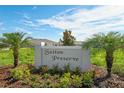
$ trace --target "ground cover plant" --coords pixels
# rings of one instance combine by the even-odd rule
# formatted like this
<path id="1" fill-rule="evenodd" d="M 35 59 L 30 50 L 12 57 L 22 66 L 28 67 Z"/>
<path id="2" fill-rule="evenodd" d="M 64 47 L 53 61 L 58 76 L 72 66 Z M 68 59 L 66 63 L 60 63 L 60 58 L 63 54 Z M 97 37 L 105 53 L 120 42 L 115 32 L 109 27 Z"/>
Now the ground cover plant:
<path id="1" fill-rule="evenodd" d="M 66 71 L 62 70 L 63 73 L 60 75 L 56 69 L 57 73 L 53 75 L 51 72 L 51 69 L 46 72 L 43 71 L 45 67 L 45 71 L 46 71 L 47 66 L 46 68 L 46 66 L 41 66 L 39 69 L 35 68 L 36 69 L 40 71 L 33 73 L 32 73 L 34 69 L 30 69 L 29 65 L 21 65 L 16 68 L 12 69 L 10 72 L 10 76 L 11 80 L 13 80 L 20 81 L 22 85 L 27 85 L 27 86 L 36 88 L 38 87 L 43 88 L 47 87 L 48 88 L 55 88 L 60 87 L 62 88 L 75 87 L 79 88 L 84 87 L 93 87 L 91 86 L 95 83 L 90 81 L 93 81 L 92 73 L 90 72 L 84 73 L 80 73 L 80 75 L 76 75 L 79 73 L 75 74 L 77 73 L 74 74 L 72 70 L 72 72 L 64 72 Z M 41 69 L 42 67 L 43 69 Z M 53 69 L 55 69 L 54 67 Z"/>

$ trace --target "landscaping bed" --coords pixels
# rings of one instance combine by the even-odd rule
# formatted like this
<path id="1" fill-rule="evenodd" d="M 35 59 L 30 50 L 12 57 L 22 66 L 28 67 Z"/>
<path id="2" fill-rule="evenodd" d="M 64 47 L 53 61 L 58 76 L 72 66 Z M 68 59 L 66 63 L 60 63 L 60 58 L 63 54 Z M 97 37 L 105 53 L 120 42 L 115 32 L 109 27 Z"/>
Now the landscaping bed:
<path id="1" fill-rule="evenodd" d="M 14 79 L 11 74 L 13 72 L 11 71 L 15 72 L 13 67 L 11 66 L 7 66 L 0 68 L 0 87 L 15 88 L 39 88 L 37 87 L 44 88 L 52 88 L 54 87 L 59 88 L 63 87 L 64 88 L 73 88 L 80 87 L 78 88 L 92 87 L 99 88 L 97 87 L 109 88 L 107 87 L 114 88 L 124 88 L 124 78 L 122 75 L 121 77 L 116 74 L 112 74 L 112 77 L 110 78 L 103 78 L 106 74 L 107 73 L 105 69 L 97 66 L 93 65 L 91 70 L 85 73 L 80 74 L 79 72 L 78 74 L 78 70 L 74 73 L 72 73 L 68 72 L 69 69 L 64 72 L 59 72 L 58 68 L 56 67 L 52 70 L 48 72 L 46 71 L 48 70 L 46 66 L 39 68 L 41 69 L 40 71 L 35 68 L 31 66 L 29 68 L 30 70 L 30 74 L 26 74 L 26 76 L 22 77 L 17 77 L 23 75 L 21 74 L 23 73 L 16 75 L 16 76 Z M 16 67 L 15 71 L 17 69 Z M 20 71 L 19 69 L 18 71 Z M 18 73 L 17 71 L 16 73 Z M 26 71 L 25 73 L 27 73 Z M 16 74 L 12 74 L 14 75 Z M 91 73 L 92 72 L 94 73 Z M 18 78 L 20 79 L 17 79 Z"/>

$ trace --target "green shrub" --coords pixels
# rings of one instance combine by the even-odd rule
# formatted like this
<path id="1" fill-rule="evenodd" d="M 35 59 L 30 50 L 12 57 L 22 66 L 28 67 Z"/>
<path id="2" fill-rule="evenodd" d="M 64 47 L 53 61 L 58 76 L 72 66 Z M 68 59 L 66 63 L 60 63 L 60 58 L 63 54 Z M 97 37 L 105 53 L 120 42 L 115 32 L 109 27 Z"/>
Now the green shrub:
<path id="1" fill-rule="evenodd" d="M 48 66 L 46 65 L 42 65 L 44 66 L 39 67 L 39 71 L 42 73 L 47 73 L 48 71 Z"/>
<path id="2" fill-rule="evenodd" d="M 45 82 L 45 87 L 49 88 L 53 86 L 49 85 L 53 83 L 54 82 L 50 80 L 52 79 L 47 79 Z"/>
<path id="3" fill-rule="evenodd" d="M 70 85 L 71 81 L 71 75 L 68 71 L 68 73 L 64 73 L 64 74 L 60 79 L 60 87 L 64 87 L 65 88 L 70 86 L 71 84 Z"/>
<path id="4" fill-rule="evenodd" d="M 83 80 L 82 82 L 84 87 L 92 87 L 94 83 L 93 80 L 93 73 L 91 72 L 86 72 L 82 74 Z"/>
<path id="5" fill-rule="evenodd" d="M 55 75 L 52 77 L 56 80 L 60 78 L 60 75 Z"/>
<path id="6" fill-rule="evenodd" d="M 21 80 L 21 83 L 24 85 L 29 85 L 31 81 L 29 80 L 31 79 L 25 79 Z"/>
<path id="7" fill-rule="evenodd" d="M 72 76 L 71 85 L 71 86 L 76 87 L 82 87 L 82 78 L 78 75 L 72 75 L 71 78 Z"/>
<path id="8" fill-rule="evenodd" d="M 15 79 L 19 80 L 23 78 L 23 70 L 19 69 L 16 68 L 16 69 L 11 70 L 11 76 Z"/>
<path id="9" fill-rule="evenodd" d="M 70 65 L 68 64 L 64 66 L 64 72 L 66 73 L 71 72 Z"/>
<path id="10" fill-rule="evenodd" d="M 81 74 L 80 68 L 78 67 L 77 66 L 73 72 L 74 74 L 79 75 Z"/>
<path id="11" fill-rule="evenodd" d="M 41 83 L 39 82 L 32 82 L 31 87 L 34 88 L 40 88 L 41 87 Z"/>
<path id="12" fill-rule="evenodd" d="M 30 70 L 25 66 L 21 66 L 16 68 L 11 70 L 11 76 L 15 79 L 17 80 L 26 79 L 30 77 Z"/>
<path id="13" fill-rule="evenodd" d="M 55 65 L 48 71 L 52 74 L 61 74 L 61 70 L 62 71 L 59 67 L 58 69 L 58 65 Z"/>
<path id="14" fill-rule="evenodd" d="M 44 73 L 43 76 L 43 78 L 48 79 L 50 76 L 50 74 L 46 73 Z"/>
<path id="15" fill-rule="evenodd" d="M 32 82 L 36 82 L 39 81 L 39 76 L 36 75 L 32 75 L 30 79 Z"/>
<path id="16" fill-rule="evenodd" d="M 31 73 L 35 74 L 39 73 L 39 69 L 33 65 L 31 64 L 27 64 L 28 68 L 29 68 Z"/>
<path id="17" fill-rule="evenodd" d="M 30 72 L 34 74 L 36 74 L 40 72 L 39 69 L 33 66 L 34 67 L 30 68 Z"/>
<path id="18" fill-rule="evenodd" d="M 52 88 L 59 88 L 60 86 L 61 85 L 57 82 L 52 82 L 49 86 Z"/>

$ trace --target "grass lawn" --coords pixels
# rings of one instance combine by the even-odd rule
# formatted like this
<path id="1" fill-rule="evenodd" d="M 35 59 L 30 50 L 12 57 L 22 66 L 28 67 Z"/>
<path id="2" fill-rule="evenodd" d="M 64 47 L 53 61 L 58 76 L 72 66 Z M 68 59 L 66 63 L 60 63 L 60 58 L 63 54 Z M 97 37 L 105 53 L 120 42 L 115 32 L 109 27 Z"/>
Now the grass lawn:
<path id="1" fill-rule="evenodd" d="M 34 63 L 34 49 L 32 48 L 21 48 L 20 51 L 19 60 L 20 58 L 20 64 L 30 63 L 28 64 L 33 63 Z M 0 65 L 13 65 L 13 60 L 12 51 L 8 50 L 0 50 Z"/>

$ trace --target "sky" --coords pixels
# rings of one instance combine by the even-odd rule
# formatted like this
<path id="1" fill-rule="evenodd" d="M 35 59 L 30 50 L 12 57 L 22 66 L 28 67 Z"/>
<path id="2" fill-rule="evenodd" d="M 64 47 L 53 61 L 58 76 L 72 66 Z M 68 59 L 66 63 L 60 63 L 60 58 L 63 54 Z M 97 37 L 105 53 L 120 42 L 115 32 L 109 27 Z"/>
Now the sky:
<path id="1" fill-rule="evenodd" d="M 124 6 L 112 6 L 88 5 L 43 5 L 37 6 L 39 5 L 28 5 L 23 6 L 25 5 L 18 6 L 20 5 L 13 6 L 15 5 L 6 6 L 2 6 L 1 4 L 0 9 L 0 35 L 1 37 L 3 33 L 16 32 L 24 32 L 28 34 L 28 36 L 30 36 L 34 38 L 47 39 L 53 40 L 55 41 L 59 41 L 60 37 L 61 39 L 65 30 L 66 29 L 71 30 L 73 35 L 75 36 L 77 41 L 83 41 L 93 36 L 93 34 L 96 34 L 101 32 L 106 33 L 112 31 L 119 32 L 123 34 L 124 32 Z"/>

